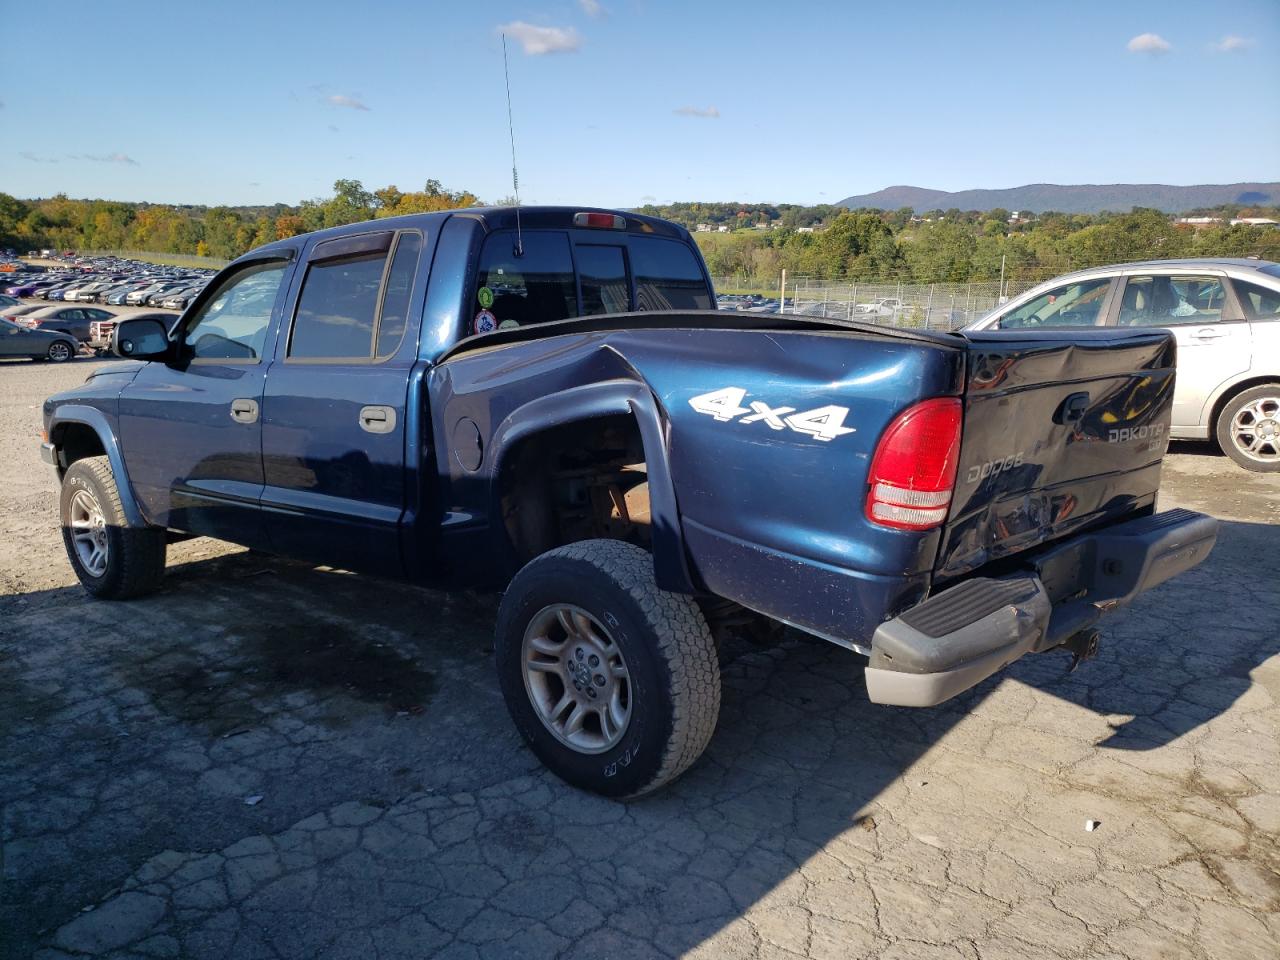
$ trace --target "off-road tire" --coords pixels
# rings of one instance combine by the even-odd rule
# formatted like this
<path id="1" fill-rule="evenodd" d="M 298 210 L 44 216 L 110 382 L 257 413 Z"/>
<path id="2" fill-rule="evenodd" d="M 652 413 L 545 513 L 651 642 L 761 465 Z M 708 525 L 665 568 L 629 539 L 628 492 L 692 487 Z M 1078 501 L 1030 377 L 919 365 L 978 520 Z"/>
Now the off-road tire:
<path id="1" fill-rule="evenodd" d="M 653 558 L 640 547 L 614 540 L 586 540 L 553 550 L 534 559 L 518 573 L 506 591 L 499 610 L 494 654 L 503 694 L 514 723 L 534 753 L 554 773 L 574 786 L 609 797 L 626 798 L 652 792 L 676 779 L 700 757 L 714 732 L 720 706 L 721 682 L 715 645 L 705 618 L 693 598 L 660 590 L 654 581 Z M 629 674 L 631 715 L 620 741 L 605 753 L 581 753 L 549 732 L 530 699 L 525 683 L 524 634 L 532 619 L 547 606 L 569 603 L 587 612 L 605 627 L 624 657 Z"/>
<path id="2" fill-rule="evenodd" d="M 1250 456 L 1238 447 L 1233 436 L 1233 422 L 1237 414 L 1246 407 L 1259 400 L 1274 399 L 1280 397 L 1280 383 L 1262 385 L 1245 390 L 1233 397 L 1223 406 L 1215 425 L 1216 440 L 1224 453 L 1245 469 L 1255 472 L 1280 472 L 1280 458 L 1258 459 Z"/>
<path id="3" fill-rule="evenodd" d="M 96 598 L 118 600 L 135 598 L 154 591 L 163 579 L 166 554 L 166 531 L 156 527 L 131 527 L 127 525 L 117 485 L 106 456 L 77 460 L 67 470 L 63 478 L 60 497 L 60 516 L 64 543 L 72 567 L 85 590 Z M 85 490 L 99 505 L 106 525 L 107 557 L 105 571 L 95 576 L 83 564 L 73 541 L 70 519 L 72 499 L 79 490 Z"/>

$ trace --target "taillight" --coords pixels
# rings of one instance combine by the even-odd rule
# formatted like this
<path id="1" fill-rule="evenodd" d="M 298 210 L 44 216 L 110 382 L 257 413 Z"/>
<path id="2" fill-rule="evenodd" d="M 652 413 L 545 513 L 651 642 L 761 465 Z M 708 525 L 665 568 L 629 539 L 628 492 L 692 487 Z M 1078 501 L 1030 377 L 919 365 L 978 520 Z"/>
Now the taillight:
<path id="1" fill-rule="evenodd" d="M 626 229 L 626 221 L 624 217 L 618 215 L 602 213 L 579 212 L 574 215 L 573 222 L 575 226 L 580 227 L 600 228 L 622 230 Z"/>
<path id="2" fill-rule="evenodd" d="M 947 516 L 957 471 L 962 423 L 962 402 L 957 398 L 934 398 L 914 405 L 897 416 L 882 435 L 871 464 L 865 516 L 878 525 L 909 530 L 926 530 L 940 525 Z"/>

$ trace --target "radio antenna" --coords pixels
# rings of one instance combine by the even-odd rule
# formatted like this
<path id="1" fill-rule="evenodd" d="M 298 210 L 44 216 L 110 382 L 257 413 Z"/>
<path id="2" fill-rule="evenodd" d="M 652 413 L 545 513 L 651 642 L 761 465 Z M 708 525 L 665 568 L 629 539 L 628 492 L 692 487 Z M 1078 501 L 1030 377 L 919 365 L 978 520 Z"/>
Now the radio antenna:
<path id="1" fill-rule="evenodd" d="M 505 31 L 502 36 L 504 71 L 508 112 L 508 121 L 512 160 L 512 172 L 517 231 L 517 239 L 515 253 L 517 257 L 523 257 L 522 233 L 521 228 L 519 191 L 511 100 L 508 59 Z"/>

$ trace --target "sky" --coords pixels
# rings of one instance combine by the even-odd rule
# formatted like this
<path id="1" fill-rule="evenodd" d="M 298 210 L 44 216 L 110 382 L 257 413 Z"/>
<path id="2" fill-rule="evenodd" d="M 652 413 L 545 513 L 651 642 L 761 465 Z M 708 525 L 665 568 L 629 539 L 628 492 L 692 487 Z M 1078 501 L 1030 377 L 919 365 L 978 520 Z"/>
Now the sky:
<path id="1" fill-rule="evenodd" d="M 537 0 L 450 2 L 174 2 L 64 0 L 20 5 L 21 16 L 5 16 L 6 56 L 0 59 L 0 190 L 23 198 L 53 195 L 200 204 L 290 203 L 330 194 L 338 177 L 419 190 L 428 178 L 494 202 L 513 193 L 501 33 L 507 34 L 521 201 L 625 207 L 682 200 L 823 203 L 901 183 L 946 190 L 1052 183 L 1220 183 L 1280 179 L 1280 0 L 1005 0 L 764 3 L 753 0 Z"/>

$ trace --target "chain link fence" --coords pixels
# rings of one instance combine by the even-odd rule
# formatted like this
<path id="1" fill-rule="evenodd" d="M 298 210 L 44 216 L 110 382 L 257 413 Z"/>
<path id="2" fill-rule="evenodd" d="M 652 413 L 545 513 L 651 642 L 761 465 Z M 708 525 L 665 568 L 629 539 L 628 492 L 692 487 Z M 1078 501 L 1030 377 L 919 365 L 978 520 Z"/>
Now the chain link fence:
<path id="1" fill-rule="evenodd" d="M 877 283 L 840 282 L 800 279 L 788 290 L 785 311 L 811 315 L 877 323 L 893 326 L 938 330 L 954 330 L 980 318 L 1000 304 L 1036 285 L 1036 281 L 1003 281 L 926 284 L 897 282 Z"/>
<path id="2" fill-rule="evenodd" d="M 954 330 L 980 318 L 997 306 L 1035 286 L 1042 281 L 996 281 L 928 284 L 895 281 L 873 282 L 788 277 L 784 303 L 779 301 L 781 280 L 724 277 L 712 279 L 717 292 L 734 291 L 720 301 L 720 308 L 765 312 L 786 312 L 929 330 Z"/>

